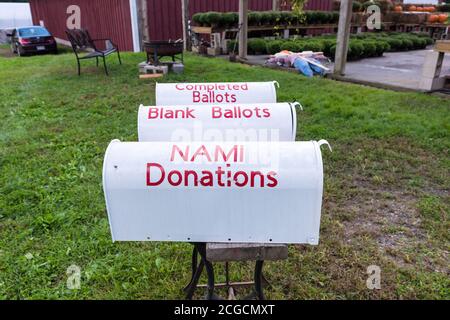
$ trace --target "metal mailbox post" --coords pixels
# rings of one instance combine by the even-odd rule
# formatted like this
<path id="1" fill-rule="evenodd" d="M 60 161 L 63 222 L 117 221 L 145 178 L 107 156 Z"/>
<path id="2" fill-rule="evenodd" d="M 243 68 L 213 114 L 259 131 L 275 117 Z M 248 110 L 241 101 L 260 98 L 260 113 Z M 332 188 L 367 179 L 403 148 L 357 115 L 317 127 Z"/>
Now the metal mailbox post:
<path id="1" fill-rule="evenodd" d="M 262 103 L 277 103 L 276 89 L 279 85 L 276 81 L 269 82 L 240 82 L 208 83 L 156 83 L 156 106 L 177 105 L 208 104 L 232 104 L 237 103 L 241 104 L 249 103 L 253 104 Z"/>
<path id="2" fill-rule="evenodd" d="M 262 103 L 260 104 L 200 105 L 159 106 L 140 106 L 138 114 L 138 134 L 140 142 L 163 141 L 295 141 L 297 125 L 296 107 L 301 107 L 299 103 Z"/>
<path id="3" fill-rule="evenodd" d="M 299 243 L 318 244 L 323 184 L 323 171 L 320 145 L 326 141 L 291 142 L 123 142 L 116 140 L 110 143 L 105 155 L 103 171 L 103 184 L 113 241 L 149 241 L 280 243 Z"/>

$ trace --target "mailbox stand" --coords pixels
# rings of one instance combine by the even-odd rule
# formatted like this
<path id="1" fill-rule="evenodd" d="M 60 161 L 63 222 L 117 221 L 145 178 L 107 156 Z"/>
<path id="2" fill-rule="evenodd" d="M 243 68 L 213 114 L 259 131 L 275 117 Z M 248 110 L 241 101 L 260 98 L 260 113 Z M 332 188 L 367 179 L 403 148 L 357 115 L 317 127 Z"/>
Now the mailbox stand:
<path id="1" fill-rule="evenodd" d="M 437 40 L 435 46 L 434 51 L 429 51 L 426 55 L 422 71 L 422 77 L 420 83 L 420 89 L 427 91 L 439 90 L 445 87 L 448 76 L 443 75 L 443 76 L 440 75 L 444 58 L 444 53 L 450 53 L 450 40 Z"/>
<path id="2" fill-rule="evenodd" d="M 192 299 L 194 293 L 197 288 L 207 287 L 207 292 L 206 299 L 211 300 L 223 299 L 214 293 L 215 287 L 226 287 L 228 291 L 228 297 L 234 300 L 234 292 L 233 287 L 244 287 L 254 285 L 254 292 L 243 299 L 253 299 L 264 300 L 263 284 L 269 284 L 262 274 L 263 265 L 265 260 L 277 260 L 286 259 L 288 254 L 287 245 L 281 244 L 238 244 L 208 243 L 192 243 L 194 246 L 192 254 L 192 274 L 190 282 L 184 289 L 186 295 L 186 299 Z M 242 282 L 229 282 L 229 261 L 247 261 L 255 259 L 254 281 Z M 225 262 L 226 283 L 215 284 L 214 273 L 212 261 L 216 262 L 220 261 Z M 198 285 L 198 281 L 205 266 L 208 279 L 207 285 Z M 201 259 L 198 264 L 198 253 Z"/>
<path id="3" fill-rule="evenodd" d="M 325 140 L 296 142 L 296 104 L 290 104 L 282 118 L 278 117 L 277 124 L 283 123 L 289 126 L 287 133 L 279 137 L 279 143 L 275 145 L 277 165 L 282 166 L 280 172 L 271 171 L 263 175 L 260 171 L 251 171 L 253 163 L 244 158 L 244 151 L 255 154 L 261 151 L 272 151 L 274 145 L 263 139 L 259 142 L 241 142 L 240 147 L 231 141 L 213 142 L 194 141 L 174 143 L 171 137 L 178 127 L 190 128 L 186 123 L 171 127 L 161 123 L 157 127 L 167 127 L 165 136 L 151 135 L 145 138 L 139 138 L 140 142 L 121 143 L 117 139 L 111 142 L 105 154 L 103 169 L 103 187 L 113 241 L 193 241 L 191 280 L 184 290 L 187 299 L 191 300 L 197 287 L 207 287 L 207 300 L 223 299 L 214 293 L 215 287 L 227 288 L 229 299 L 235 299 L 233 287 L 254 286 L 253 293 L 243 298 L 264 300 L 263 283 L 269 284 L 263 275 L 264 260 L 287 260 L 288 252 L 287 244 L 278 243 L 301 243 L 318 245 L 323 186 L 323 166 L 320 145 L 326 144 L 331 148 Z M 214 220 L 218 228 L 208 234 L 203 234 L 203 229 L 196 221 L 213 222 L 208 210 L 200 206 L 204 195 L 197 191 L 189 194 L 190 210 L 197 219 L 188 220 L 179 212 L 182 202 L 173 203 L 169 194 L 164 194 L 164 190 L 172 189 L 175 195 L 184 194 L 178 187 L 182 181 L 181 168 L 185 173 L 185 186 L 189 186 L 188 171 L 197 172 L 189 168 L 199 169 L 197 156 L 208 155 L 209 162 L 203 165 L 208 169 L 215 170 L 216 165 L 231 167 L 232 154 L 237 167 L 241 165 L 246 183 L 238 182 L 238 174 L 233 175 L 237 187 L 250 187 L 245 192 L 251 192 L 253 200 L 257 195 L 265 196 L 265 201 L 246 203 L 246 207 L 232 206 L 215 211 L 219 219 Z M 151 110 L 163 114 L 164 97 L 169 98 L 167 105 L 185 105 L 186 101 L 195 102 L 201 94 L 211 104 L 220 103 L 232 97 L 236 104 L 243 105 L 246 99 L 252 99 L 253 104 L 276 103 L 275 82 L 260 83 L 241 83 L 165 84 L 157 85 L 157 104 L 161 110 Z M 229 277 L 229 261 L 255 261 L 254 281 L 231 283 Z M 255 186 L 254 182 L 248 183 L 253 173 L 260 175 L 262 188 L 265 175 L 268 189 L 276 187 L 279 179 L 283 180 L 283 192 L 269 194 L 250 188 Z M 225 262 L 226 283 L 215 284 L 213 262 Z M 248 227 L 244 234 L 229 225 L 231 220 L 225 218 L 233 218 Z M 180 118 L 187 118 L 189 107 L 185 110 L 176 110 L 165 117 L 172 119 L 180 112 Z M 207 273 L 207 285 L 197 285 L 204 267 Z M 254 113 L 238 113 L 234 105 L 233 118 L 248 118 Z M 187 229 L 181 222 L 174 231 L 171 221 L 190 222 Z M 261 224 L 276 224 L 269 234 Z M 283 220 L 268 214 L 277 210 L 282 214 Z M 259 210 L 264 210 L 264 220 L 254 217 Z M 290 207 L 298 206 L 301 202 L 303 207 L 294 214 Z M 183 161 L 179 164 L 174 161 L 176 150 Z M 178 184 L 169 178 L 175 173 L 180 177 Z M 236 243 L 249 240 L 257 242 L 275 241 L 273 243 Z M 171 220 L 157 214 L 160 210 L 169 214 Z M 209 157 L 208 148 L 215 151 L 214 161 Z M 228 187 L 232 187 L 232 169 L 229 173 Z M 160 178 L 155 179 L 152 169 L 160 171 Z M 201 188 L 207 186 L 194 181 L 193 186 Z M 240 128 L 240 124 L 232 126 L 228 123 L 229 130 Z M 153 205 L 152 216 L 148 211 L 149 202 Z M 294 223 L 289 224 L 277 222 L 289 219 Z M 150 117 L 150 111 L 143 112 L 143 118 Z M 235 195 L 227 192 L 224 201 Z M 198 150 L 189 158 L 189 150 Z M 238 149 L 243 157 L 238 162 Z M 297 159 L 295 166 L 289 155 Z M 208 243 L 204 241 L 222 241 L 222 243 Z M 304 194 L 295 197 L 299 189 Z M 256 115 L 260 111 L 260 107 L 254 110 Z M 223 150 L 233 150 L 226 155 Z M 271 115 L 267 107 L 263 111 Z M 147 192 L 151 186 L 155 192 Z M 212 198 L 208 205 L 216 203 Z M 213 171 L 204 171 L 212 176 Z M 231 243 L 231 238 L 237 242 Z M 223 159 L 219 156 L 222 151 Z"/>

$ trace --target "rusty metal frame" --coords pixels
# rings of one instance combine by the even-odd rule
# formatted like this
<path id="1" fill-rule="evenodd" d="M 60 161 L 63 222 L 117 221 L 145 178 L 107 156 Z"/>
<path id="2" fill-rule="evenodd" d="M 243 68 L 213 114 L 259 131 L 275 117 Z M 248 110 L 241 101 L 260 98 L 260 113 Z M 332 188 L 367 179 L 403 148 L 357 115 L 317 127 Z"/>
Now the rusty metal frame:
<path id="1" fill-rule="evenodd" d="M 234 287 L 245 287 L 254 286 L 254 291 L 250 294 L 244 297 L 243 300 L 253 300 L 251 299 L 265 300 L 263 288 L 269 284 L 263 274 L 263 270 L 264 260 L 257 260 L 255 264 L 254 275 L 253 281 L 237 282 L 230 282 L 229 273 L 229 262 L 225 262 L 225 275 L 226 279 L 225 283 L 221 283 L 215 284 L 213 264 L 206 259 L 206 243 L 190 243 L 194 246 L 192 253 L 191 264 L 192 272 L 190 282 L 183 289 L 186 299 L 191 300 L 197 288 L 207 288 L 206 299 L 209 300 L 222 300 L 225 299 L 215 294 L 215 288 L 227 288 L 228 295 L 228 299 L 234 299 Z M 207 284 L 197 284 L 203 271 L 205 267 L 207 274 Z M 200 255 L 200 262 L 198 262 L 198 255 Z"/>

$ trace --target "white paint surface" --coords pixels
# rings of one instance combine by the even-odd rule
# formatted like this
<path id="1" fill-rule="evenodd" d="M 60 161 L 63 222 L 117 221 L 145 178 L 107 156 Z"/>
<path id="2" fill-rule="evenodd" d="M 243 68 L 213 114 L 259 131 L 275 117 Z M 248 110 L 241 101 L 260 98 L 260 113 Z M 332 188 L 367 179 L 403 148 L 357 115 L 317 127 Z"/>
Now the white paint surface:
<path id="1" fill-rule="evenodd" d="M 0 28 L 10 28 L 26 26 L 33 26 L 31 12 L 29 3 L 0 3 Z"/>
<path id="2" fill-rule="evenodd" d="M 276 103 L 277 99 L 275 86 L 279 84 L 274 81 L 269 82 L 259 82 L 199 83 L 157 83 L 155 91 L 157 106 L 172 105 L 211 104 L 253 103 Z"/>
<path id="3" fill-rule="evenodd" d="M 140 52 L 139 31 L 137 13 L 137 9 L 138 11 L 136 0 L 129 0 L 130 9 L 131 17 L 132 34 L 133 42 L 133 48 L 134 52 Z"/>
<path id="4" fill-rule="evenodd" d="M 296 110 L 294 104 L 288 103 L 266 104 L 266 103 L 259 104 L 201 105 L 157 106 L 140 106 L 138 114 L 138 131 L 139 141 L 258 141 L 294 141 L 296 134 Z"/>
<path id="5" fill-rule="evenodd" d="M 196 142 L 186 143 L 122 142 L 115 140 L 109 146 L 106 152 L 103 170 L 103 184 L 113 241 L 153 241 L 294 243 L 318 244 L 323 186 L 323 172 L 320 142 L 234 143 L 208 143 Z M 232 174 L 230 179 L 227 172 L 220 183 L 216 174 L 211 185 L 200 185 L 201 177 L 197 180 L 192 176 L 174 187 L 177 175 L 172 174 L 172 185 L 168 181 L 168 176 L 173 170 L 180 171 L 182 179 L 187 170 L 193 171 L 199 176 L 218 171 L 218 167 Z M 252 185 L 251 179 L 245 180 L 244 175 L 251 176 L 252 172 L 260 172 L 264 179 L 255 178 Z M 211 160 L 205 154 L 194 156 L 199 149 L 208 150 Z M 161 171 L 155 164 L 160 164 L 166 174 L 163 178 Z M 236 145 L 236 153 L 226 153 Z M 225 154 L 213 152 L 219 147 Z M 270 180 L 269 175 L 277 181 Z"/>

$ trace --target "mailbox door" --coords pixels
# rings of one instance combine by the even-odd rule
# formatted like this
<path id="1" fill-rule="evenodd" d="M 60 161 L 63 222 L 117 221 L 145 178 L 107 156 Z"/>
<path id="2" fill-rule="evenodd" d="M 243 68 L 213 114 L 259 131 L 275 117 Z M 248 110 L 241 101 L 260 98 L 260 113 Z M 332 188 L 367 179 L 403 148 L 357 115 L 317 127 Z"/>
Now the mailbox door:
<path id="1" fill-rule="evenodd" d="M 257 103 L 276 103 L 277 101 L 275 85 L 278 83 L 273 81 L 271 82 L 239 82 L 217 83 L 157 83 L 155 91 L 156 97 L 156 106 L 173 105 L 210 104 Z"/>
<path id="2" fill-rule="evenodd" d="M 115 142 L 110 143 L 105 156 L 103 174 L 103 183 L 109 220 L 114 241 L 156 241 L 302 243 L 318 244 L 323 182 L 322 159 L 318 142 L 225 143 L 203 142 L 180 143 L 136 142 Z"/>
<path id="3" fill-rule="evenodd" d="M 262 103 L 260 104 L 201 105 L 167 106 L 140 106 L 138 116 L 138 135 L 141 142 L 150 141 L 290 141 L 295 140 L 296 130 L 296 114 L 295 105 L 288 103 L 268 104 Z"/>

